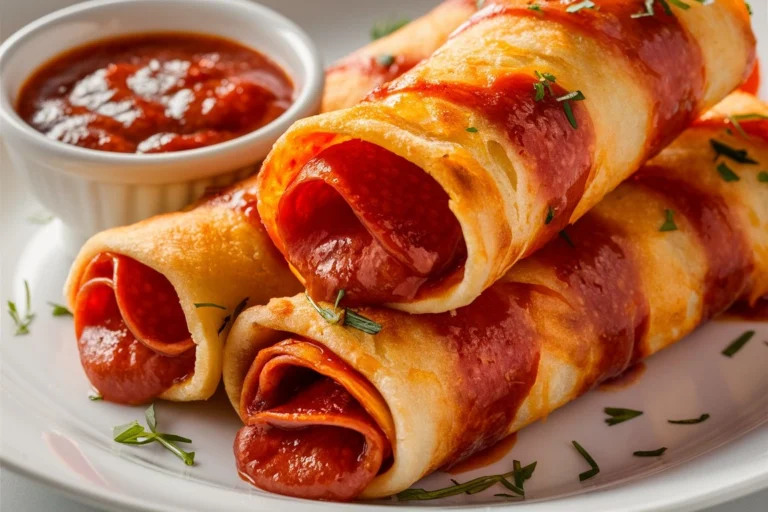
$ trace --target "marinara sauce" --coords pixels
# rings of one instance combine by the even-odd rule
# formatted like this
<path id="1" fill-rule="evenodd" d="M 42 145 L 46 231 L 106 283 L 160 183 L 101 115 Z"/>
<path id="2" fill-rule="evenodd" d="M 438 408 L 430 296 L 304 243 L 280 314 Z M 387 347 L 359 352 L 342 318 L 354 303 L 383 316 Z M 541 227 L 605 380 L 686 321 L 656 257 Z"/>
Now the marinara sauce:
<path id="1" fill-rule="evenodd" d="M 153 153 L 179 151 L 207 146 L 229 140 L 260 128 L 281 115 L 293 102 L 293 84 L 285 72 L 265 55 L 230 40 L 206 35 L 185 33 L 151 33 L 124 36 L 96 42 L 68 51 L 45 64 L 30 77 L 21 90 L 17 105 L 18 112 L 25 121 L 50 138 L 81 147 L 105 151 L 132 153 Z"/>

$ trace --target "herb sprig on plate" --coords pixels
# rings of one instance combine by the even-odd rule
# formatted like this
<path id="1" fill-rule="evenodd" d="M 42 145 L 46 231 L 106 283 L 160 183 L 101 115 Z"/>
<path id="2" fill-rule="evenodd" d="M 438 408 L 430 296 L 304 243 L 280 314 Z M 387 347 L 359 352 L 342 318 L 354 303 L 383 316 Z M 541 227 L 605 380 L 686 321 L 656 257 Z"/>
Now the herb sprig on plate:
<path id="1" fill-rule="evenodd" d="M 726 347 L 722 352 L 722 354 L 729 358 L 734 356 L 738 351 L 742 349 L 747 342 L 754 336 L 755 332 L 756 331 L 750 330 L 743 333 Z"/>
<path id="2" fill-rule="evenodd" d="M 192 443 L 190 439 L 173 434 L 169 434 L 157 432 L 157 422 L 154 405 L 154 402 L 145 412 L 145 418 L 150 431 L 146 431 L 146 429 L 136 421 L 113 428 L 113 440 L 119 443 L 130 445 L 145 445 L 154 442 L 158 443 L 178 457 L 188 466 L 194 465 L 195 452 L 188 452 L 178 447 L 176 443 Z"/>
<path id="3" fill-rule="evenodd" d="M 613 426 L 635 418 L 643 414 L 643 412 L 641 411 L 623 408 L 607 407 L 603 410 L 610 418 L 605 418 L 605 422 L 610 426 Z"/>
<path id="4" fill-rule="evenodd" d="M 24 281 L 25 295 L 25 310 L 23 316 L 14 301 L 8 300 L 8 312 L 16 327 L 15 335 L 25 335 L 29 333 L 29 327 L 35 317 L 35 314 L 31 312 L 31 295 L 28 283 L 25 279 Z"/>
<path id="5" fill-rule="evenodd" d="M 689 419 L 675 420 L 668 420 L 668 423 L 673 424 L 685 425 L 689 425 L 701 423 L 707 420 L 711 416 L 707 413 L 705 413 L 700 416 L 701 417 Z"/>
<path id="6" fill-rule="evenodd" d="M 586 471 L 579 474 L 579 480 L 584 481 L 593 477 L 597 475 L 600 471 L 599 467 L 597 463 L 592 457 L 577 441 L 573 440 L 572 444 L 587 462 L 590 465 L 591 469 Z"/>

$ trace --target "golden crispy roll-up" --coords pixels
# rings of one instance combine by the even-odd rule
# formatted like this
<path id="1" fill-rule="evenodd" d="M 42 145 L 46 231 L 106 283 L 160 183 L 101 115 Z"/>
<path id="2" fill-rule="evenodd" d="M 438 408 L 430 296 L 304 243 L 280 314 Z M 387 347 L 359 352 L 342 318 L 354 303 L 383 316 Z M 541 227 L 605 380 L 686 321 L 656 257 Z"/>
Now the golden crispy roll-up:
<path id="1" fill-rule="evenodd" d="M 373 89 L 395 78 L 429 56 L 446 41 L 451 32 L 468 19 L 477 9 L 477 0 L 446 0 L 430 12 L 419 18 L 410 22 L 404 27 L 359 49 L 335 63 L 326 70 L 325 90 L 321 107 L 322 113 L 352 106 L 360 101 Z"/>
<path id="2" fill-rule="evenodd" d="M 110 229 L 93 236 L 83 247 L 72 266 L 65 289 L 65 295 L 74 314 L 76 334 L 82 365 L 91 383 L 106 400 L 131 404 L 147 402 L 156 397 L 180 401 L 207 399 L 214 393 L 220 380 L 223 342 L 235 315 L 247 305 L 263 304 L 271 298 L 297 292 L 301 288 L 264 231 L 255 206 L 254 177 L 197 203 L 186 211 L 157 216 L 130 226 Z"/>
<path id="3" fill-rule="evenodd" d="M 413 313 L 442 312 L 468 304 L 503 275 L 519 259 L 530 254 L 597 203 L 608 192 L 685 129 L 694 118 L 734 89 L 752 68 L 755 46 L 743 0 L 721 0 L 707 5 L 693 2 L 687 10 L 672 8 L 667 14 L 658 4 L 653 15 L 634 17 L 647 9 L 644 0 L 605 0 L 598 8 L 568 12 L 569 5 L 556 0 L 537 2 L 541 9 L 529 10 L 527 0 L 487 3 L 434 54 L 396 80 L 376 90 L 361 105 L 299 121 L 277 142 L 260 173 L 258 208 L 270 236 L 316 299 L 332 300 L 341 288 L 353 304 L 384 304 Z"/>
<path id="4" fill-rule="evenodd" d="M 460 461 L 547 414 L 642 359 L 675 342 L 743 296 L 753 301 L 768 293 L 768 186 L 761 172 L 768 163 L 768 121 L 744 120 L 728 134 L 722 118 L 695 126 L 567 230 L 567 237 L 558 238 L 518 265 L 469 305 L 448 313 L 416 315 L 385 309 L 363 308 L 357 311 L 383 326 L 379 334 L 371 335 L 324 320 L 303 295 L 269 301 L 268 305 L 248 309 L 238 318 L 225 347 L 224 379 L 228 394 L 245 425 L 238 433 L 234 447 L 238 471 L 255 485 L 275 492 L 309 498 L 341 500 L 382 497 L 402 491 L 428 473 Z M 720 108 L 719 113 L 768 113 L 768 108 L 749 96 L 736 96 Z"/>

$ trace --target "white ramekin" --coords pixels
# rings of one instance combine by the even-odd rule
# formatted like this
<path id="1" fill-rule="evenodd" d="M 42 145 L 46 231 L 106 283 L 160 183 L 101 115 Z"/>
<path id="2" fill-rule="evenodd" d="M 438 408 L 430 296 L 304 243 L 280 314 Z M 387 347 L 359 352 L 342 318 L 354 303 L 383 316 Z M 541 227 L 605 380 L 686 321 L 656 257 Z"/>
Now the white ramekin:
<path id="1" fill-rule="evenodd" d="M 307 34 L 290 20 L 263 6 L 244 0 L 97 0 L 72 6 L 43 17 L 21 29 L 0 46 L 0 129 L 15 169 L 24 175 L 31 189 L 43 205 L 63 221 L 70 235 L 81 242 L 94 233 L 113 226 L 129 224 L 155 214 L 179 209 L 203 194 L 207 187 L 226 185 L 253 172 L 277 139 L 293 122 L 316 112 L 322 95 L 323 71 L 319 54 Z M 66 50 L 93 41 L 125 34 L 160 31 L 196 32 L 227 37 L 264 53 L 286 70 L 295 85 L 295 103 L 277 120 L 251 133 L 224 143 L 187 151 L 159 154 L 125 154 L 86 149 L 52 140 L 25 123 L 14 110 L 16 97 L 26 78 L 46 61 Z"/>

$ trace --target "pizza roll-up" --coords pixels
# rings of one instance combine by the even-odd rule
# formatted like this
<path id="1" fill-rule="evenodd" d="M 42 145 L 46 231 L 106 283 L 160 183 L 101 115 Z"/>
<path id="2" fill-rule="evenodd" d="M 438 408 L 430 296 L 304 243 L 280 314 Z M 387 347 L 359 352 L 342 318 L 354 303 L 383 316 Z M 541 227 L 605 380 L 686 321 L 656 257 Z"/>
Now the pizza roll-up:
<path id="1" fill-rule="evenodd" d="M 262 304 L 273 297 L 296 293 L 300 286 L 264 231 L 255 207 L 254 182 L 253 178 L 204 199 L 186 211 L 157 216 L 130 226 L 110 229 L 93 236 L 82 248 L 70 271 L 65 291 L 73 315 L 81 362 L 91 384 L 106 400 L 130 404 L 145 403 L 157 397 L 180 401 L 207 399 L 215 392 L 221 376 L 223 342 L 236 314 L 247 305 Z"/>
<path id="2" fill-rule="evenodd" d="M 384 304 L 413 313 L 437 313 L 467 305 L 519 260 L 537 249 L 598 202 L 608 192 L 683 131 L 701 112 L 729 94 L 752 69 L 755 46 L 743 0 L 723 0 L 710 4 L 691 3 L 689 9 L 656 10 L 653 15 L 633 16 L 646 10 L 645 0 L 601 1 L 600 8 L 569 11 L 568 5 L 556 0 L 537 2 L 537 11 L 521 0 L 488 4 L 460 27 L 440 49 L 401 77 L 376 90 L 360 105 L 298 121 L 275 145 L 260 174 L 258 208 L 268 232 L 315 299 L 332 300 L 342 288 L 351 304 Z"/>
<path id="3" fill-rule="evenodd" d="M 373 89 L 397 77 L 430 55 L 446 41 L 451 32 L 457 28 L 477 11 L 477 0 L 446 0 L 426 14 L 393 33 L 376 40 L 334 63 L 326 70 L 325 89 L 321 109 L 322 113 L 352 106 L 361 100 Z"/>
<path id="4" fill-rule="evenodd" d="M 241 476 L 265 490 L 301 497 L 334 500 L 383 497 L 402 491 L 427 474 L 463 459 L 540 418 L 640 360 L 672 344 L 741 297 L 754 301 L 768 292 L 768 185 L 760 172 L 768 163 L 768 121 L 745 121 L 727 134 L 723 119 L 688 130 L 678 141 L 609 195 L 560 237 L 517 265 L 468 306 L 440 314 L 413 315 L 390 309 L 364 307 L 353 311 L 382 326 L 375 336 L 323 318 L 303 294 L 246 310 L 236 321 L 225 347 L 224 380 L 228 394 L 244 423 L 233 444 L 237 466 Z M 734 100 L 728 111 L 768 114 L 766 107 L 750 97 Z M 332 303 L 318 303 L 328 312 L 341 314 L 344 298 L 339 309 Z"/>

